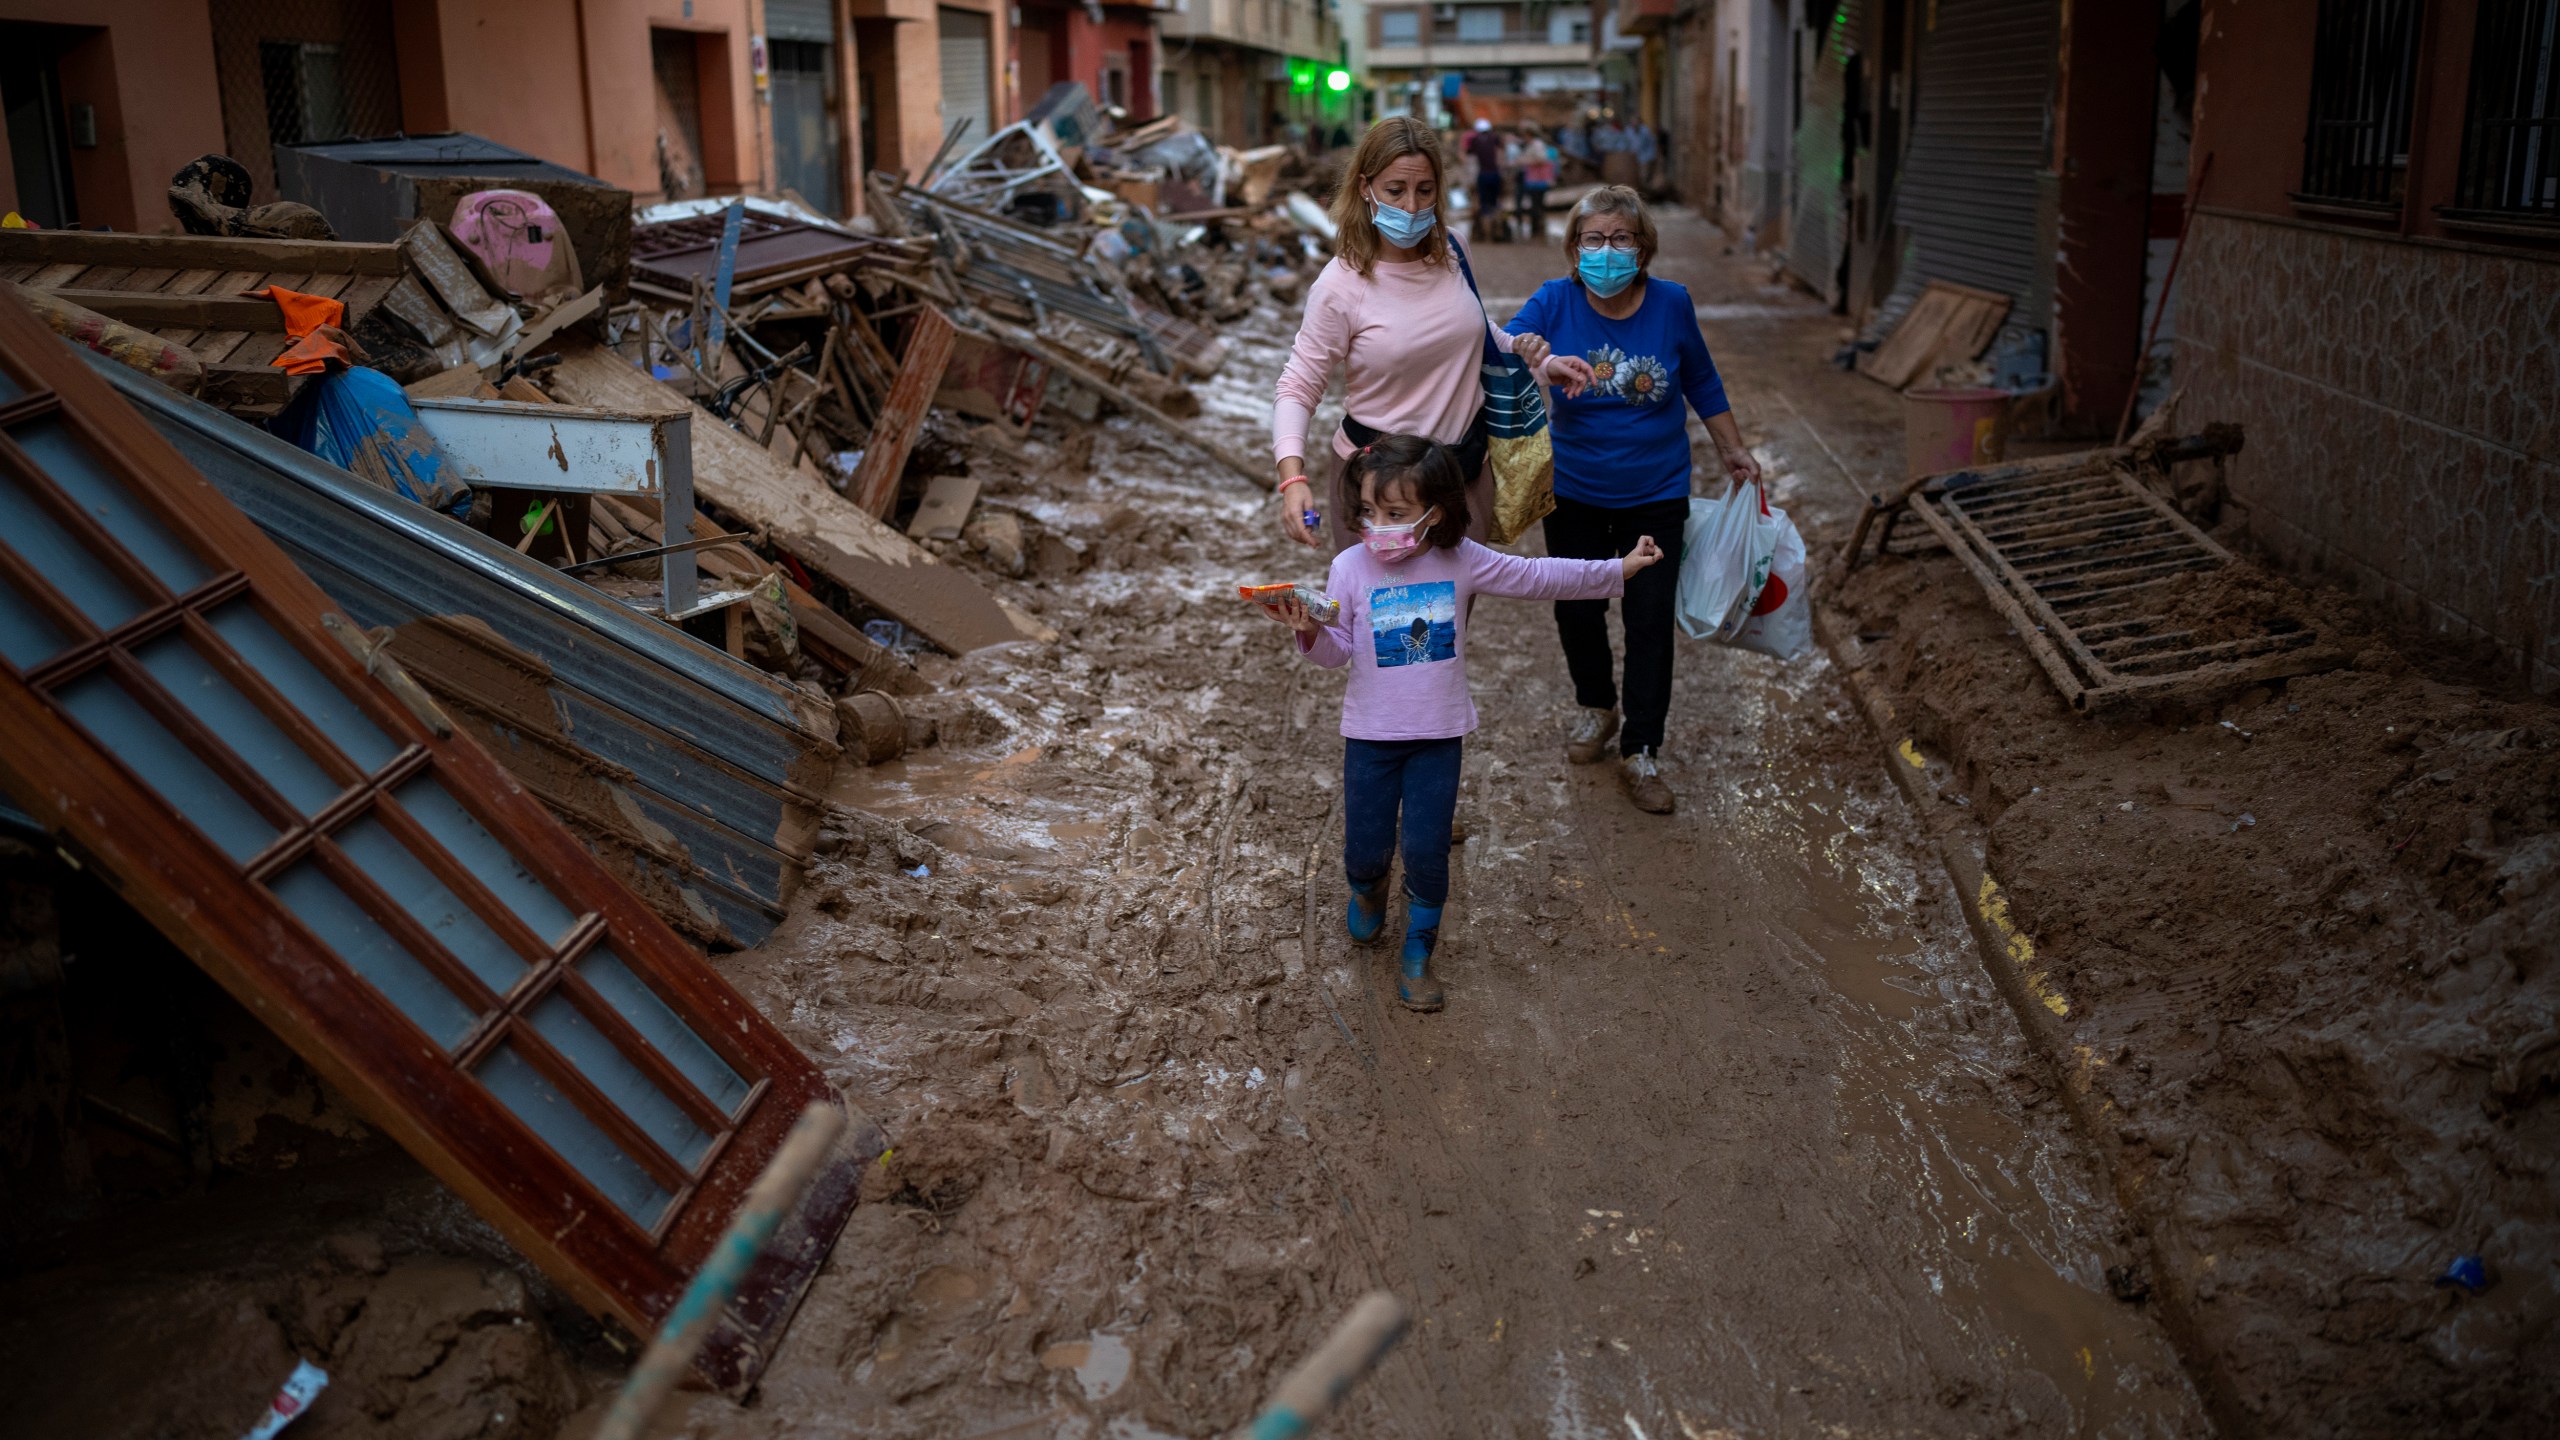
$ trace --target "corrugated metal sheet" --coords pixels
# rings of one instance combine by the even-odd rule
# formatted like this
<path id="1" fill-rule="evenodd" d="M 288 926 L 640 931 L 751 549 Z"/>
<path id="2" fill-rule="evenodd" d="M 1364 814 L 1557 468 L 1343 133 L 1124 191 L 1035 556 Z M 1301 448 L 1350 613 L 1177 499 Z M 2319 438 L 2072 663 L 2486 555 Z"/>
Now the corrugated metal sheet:
<path id="1" fill-rule="evenodd" d="M 832 0 L 765 0 L 765 27 L 768 38 L 832 44 Z"/>
<path id="2" fill-rule="evenodd" d="M 1796 170 L 1795 201 L 1790 221 L 1788 269 L 1834 306 L 1841 302 L 1841 264 L 1850 244 L 1844 133 L 1849 57 L 1864 29 L 1864 0 L 1841 0 L 1816 37 L 1803 85 L 1800 119 L 1792 144 Z"/>
<path id="3" fill-rule="evenodd" d="M 2051 191 L 2044 175 L 2050 158 L 2049 116 L 2058 42 L 2059 0 L 1937 0 L 1935 28 L 1921 34 L 1912 139 L 1895 203 L 1896 220 L 1911 235 L 1912 259 L 1901 271 L 1888 311 L 1899 316 L 1929 279 L 1951 280 L 2013 296 L 2012 327 L 2043 330 L 2050 318 L 2053 260 L 2046 212 Z"/>
<path id="4" fill-rule="evenodd" d="M 678 929 L 709 945 L 753 945 L 781 918 L 809 851 L 836 755 L 830 717 L 811 697 L 443 516 L 389 494 L 273 436 L 100 360 L 95 366 L 224 494 L 266 532 L 361 626 L 393 628 L 392 652 L 541 800 Z"/>

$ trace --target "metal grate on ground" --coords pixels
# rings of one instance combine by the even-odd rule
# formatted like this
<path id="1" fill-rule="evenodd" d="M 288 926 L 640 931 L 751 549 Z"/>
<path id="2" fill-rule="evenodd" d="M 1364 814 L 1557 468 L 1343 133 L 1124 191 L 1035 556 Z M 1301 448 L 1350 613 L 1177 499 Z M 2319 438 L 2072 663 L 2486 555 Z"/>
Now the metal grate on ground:
<path id="1" fill-rule="evenodd" d="M 2180 604 L 2234 558 L 2140 480 L 2135 470 L 2188 458 L 2219 458 L 2238 446 L 2235 437 L 2206 437 L 2142 451 L 2116 449 L 1934 475 L 1912 487 L 1903 507 L 1963 563 L 2071 705 L 2085 711 L 2169 699 L 2333 667 L 2341 660 L 2307 620 L 2279 617 L 2232 625 L 2227 617 L 2183 618 Z M 1878 548 L 1903 553 L 1893 534 L 1899 509 L 1888 512 Z"/>

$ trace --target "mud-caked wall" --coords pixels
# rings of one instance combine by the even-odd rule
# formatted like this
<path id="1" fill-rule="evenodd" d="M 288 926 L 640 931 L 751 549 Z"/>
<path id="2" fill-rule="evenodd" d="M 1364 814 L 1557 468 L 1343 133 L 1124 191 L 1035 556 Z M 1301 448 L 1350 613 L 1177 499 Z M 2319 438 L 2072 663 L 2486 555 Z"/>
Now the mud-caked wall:
<path id="1" fill-rule="evenodd" d="M 2560 257 L 2354 233 L 2342 228 L 2205 209 L 2195 215 L 2181 285 L 2176 385 L 2184 390 L 2183 427 L 2227 419 L 2246 426 L 2247 447 L 2230 469 L 2230 495 L 2249 534 L 2286 566 L 2337 576 L 2403 619 L 2449 637 L 2490 643 L 2540 691 L 2560 690 L 2560 327 Z"/>

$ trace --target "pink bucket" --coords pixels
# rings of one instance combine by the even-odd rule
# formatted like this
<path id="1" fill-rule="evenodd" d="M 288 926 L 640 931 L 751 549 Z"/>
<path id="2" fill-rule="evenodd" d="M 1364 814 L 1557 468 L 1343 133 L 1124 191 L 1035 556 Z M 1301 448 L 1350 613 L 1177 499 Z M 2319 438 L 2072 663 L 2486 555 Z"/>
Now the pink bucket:
<path id="1" fill-rule="evenodd" d="M 1906 473 L 1912 476 L 1939 473 L 2002 459 L 2013 393 L 1991 387 L 1933 390 L 1912 390 L 1904 393 Z"/>

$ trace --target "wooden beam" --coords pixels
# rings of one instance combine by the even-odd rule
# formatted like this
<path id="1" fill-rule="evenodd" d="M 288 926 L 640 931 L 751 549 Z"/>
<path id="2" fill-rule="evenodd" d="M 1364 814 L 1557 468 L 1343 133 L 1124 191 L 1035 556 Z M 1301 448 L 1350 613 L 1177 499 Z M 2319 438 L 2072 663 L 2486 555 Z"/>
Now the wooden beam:
<path id="1" fill-rule="evenodd" d="M 48 294 L 123 322 L 147 328 L 180 327 L 204 330 L 234 330 L 258 333 L 285 333 L 282 311 L 271 300 L 212 294 L 177 294 L 80 288 L 47 290 Z"/>
<path id="2" fill-rule="evenodd" d="M 403 272 L 397 244 L 152 235 L 63 230 L 0 230 L 0 264 L 19 263 L 233 270 L 240 269 L 395 276 Z"/>
<path id="3" fill-rule="evenodd" d="M 937 308 L 920 311 L 901 365 L 859 467 L 848 488 L 856 503 L 871 516 L 885 517 L 896 501 L 901 476 L 955 347 L 956 330 Z"/>

